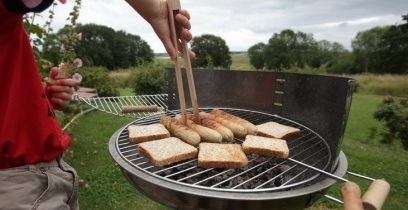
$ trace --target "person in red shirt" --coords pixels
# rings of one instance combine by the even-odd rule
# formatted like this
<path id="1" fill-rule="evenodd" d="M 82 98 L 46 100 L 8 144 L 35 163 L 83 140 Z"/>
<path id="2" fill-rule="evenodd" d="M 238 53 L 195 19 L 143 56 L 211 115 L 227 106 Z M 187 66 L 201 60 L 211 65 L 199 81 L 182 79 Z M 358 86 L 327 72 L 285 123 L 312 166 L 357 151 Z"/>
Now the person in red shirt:
<path id="1" fill-rule="evenodd" d="M 62 160 L 62 155 L 71 142 L 71 138 L 62 130 L 55 116 L 54 109 L 61 108 L 68 104 L 72 94 L 72 87 L 76 85 L 76 81 L 72 79 L 58 79 L 55 84 L 43 87 L 39 73 L 29 40 L 23 26 L 23 15 L 29 12 L 41 12 L 52 4 L 54 0 L 0 0 L 0 209 L 77 209 L 77 176 L 75 170 Z M 176 59 L 178 53 L 171 43 L 166 0 L 128 0 L 129 5 L 151 25 L 172 59 Z M 182 9 L 176 17 L 176 21 L 183 27 L 181 34 L 187 41 L 191 40 L 189 13 Z M 194 58 L 194 53 L 189 51 L 190 58 Z M 65 0 L 59 1 L 65 4 Z"/>

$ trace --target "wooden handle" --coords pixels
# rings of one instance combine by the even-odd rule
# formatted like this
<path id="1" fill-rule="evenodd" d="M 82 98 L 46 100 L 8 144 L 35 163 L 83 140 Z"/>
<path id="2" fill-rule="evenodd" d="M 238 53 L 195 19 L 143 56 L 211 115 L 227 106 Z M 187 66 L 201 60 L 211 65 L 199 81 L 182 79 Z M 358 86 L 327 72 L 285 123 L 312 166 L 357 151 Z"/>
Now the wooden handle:
<path id="1" fill-rule="evenodd" d="M 374 180 L 363 196 L 362 199 L 364 207 L 367 210 L 380 210 L 382 207 L 387 197 L 390 190 L 390 184 L 384 180 L 380 179 L 376 180 Z"/>
<path id="2" fill-rule="evenodd" d="M 178 43 L 177 35 L 177 31 L 175 21 L 175 15 L 177 14 L 181 7 L 180 2 L 179 0 L 167 0 L 169 20 L 169 24 L 170 28 L 172 41 L 173 45 L 177 52 L 179 51 L 177 43 Z M 185 124 L 187 123 L 187 115 L 186 108 L 185 97 L 182 78 L 181 68 L 180 68 L 178 56 L 177 56 L 175 61 L 174 62 L 175 66 L 176 80 L 177 86 L 180 105 L 181 115 L 182 113 L 184 125 Z"/>
<path id="3" fill-rule="evenodd" d="M 352 182 L 346 182 L 341 185 L 341 191 L 343 199 L 343 209 L 346 210 L 363 210 L 363 206 L 362 201 L 360 197 L 361 196 L 361 192 L 359 187 L 356 183 Z"/>
<path id="4" fill-rule="evenodd" d="M 156 112 L 160 109 L 157 108 L 159 107 L 154 105 L 155 106 L 122 106 L 121 109 L 122 113 L 126 113 L 143 112 Z"/>

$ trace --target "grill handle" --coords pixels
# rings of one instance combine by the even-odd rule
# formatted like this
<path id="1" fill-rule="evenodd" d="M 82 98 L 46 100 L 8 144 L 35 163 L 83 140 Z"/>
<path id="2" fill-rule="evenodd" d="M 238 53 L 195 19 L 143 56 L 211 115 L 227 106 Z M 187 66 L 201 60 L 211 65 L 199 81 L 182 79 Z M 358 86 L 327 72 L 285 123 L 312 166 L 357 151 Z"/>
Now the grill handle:
<path id="1" fill-rule="evenodd" d="M 123 106 L 121 107 L 121 111 L 122 113 L 126 113 L 143 112 L 157 112 L 158 110 L 158 106 Z"/>
<path id="2" fill-rule="evenodd" d="M 361 191 L 359 187 L 356 183 L 347 181 L 349 182 L 344 182 L 341 186 L 341 192 L 343 199 L 343 209 L 346 210 L 363 210 L 363 205 L 362 201 L 360 197 L 361 195 Z"/>
<path id="3" fill-rule="evenodd" d="M 374 179 L 359 174 L 353 173 L 348 171 L 347 173 L 354 176 L 372 181 L 372 183 L 364 194 L 359 202 L 361 202 L 365 210 L 381 210 L 385 201 L 388 196 L 390 189 L 390 184 L 382 179 Z M 327 198 L 338 203 L 343 205 L 345 210 L 347 209 L 346 206 L 347 205 L 355 206 L 356 202 L 354 199 L 352 194 L 356 194 L 356 190 L 353 186 L 351 192 L 345 191 L 343 197 L 343 201 L 329 195 L 323 195 Z M 348 181 L 343 184 L 351 183 Z M 350 198 L 350 196 L 352 200 L 346 200 Z M 342 179 L 339 181 L 344 181 L 342 177 Z M 348 209 L 354 209 L 353 207 Z"/>
<path id="4" fill-rule="evenodd" d="M 369 210 L 380 210 L 382 207 L 387 197 L 390 190 L 390 184 L 384 180 L 382 179 L 376 179 L 378 180 L 374 180 L 365 193 L 362 198 L 364 209 Z"/>
<path id="5" fill-rule="evenodd" d="M 355 209 L 356 202 L 362 202 L 365 210 L 378 210 L 382 209 L 382 207 L 387 197 L 390 190 L 390 186 L 389 183 L 382 179 L 378 179 L 376 180 L 372 178 L 355 173 L 351 172 L 346 172 L 349 174 L 361 178 L 372 181 L 372 183 L 363 196 L 360 201 L 360 196 L 361 192 L 357 185 L 353 185 L 350 181 L 342 177 L 340 177 L 325 171 L 306 164 L 296 160 L 292 158 L 287 159 L 291 161 L 306 167 L 324 174 L 339 181 L 343 181 L 347 188 L 350 188 L 350 190 L 345 190 L 345 195 L 344 200 L 353 199 L 343 202 L 338 199 L 325 195 L 325 197 L 337 202 L 343 204 L 345 209 L 347 209 L 346 207 L 345 205 L 350 205 L 347 203 L 351 203 L 351 206 L 355 206 L 352 208 L 347 208 L 350 209 Z M 358 194 L 358 200 L 359 201 L 353 200 L 356 194 Z M 358 193 L 357 192 L 357 187 L 358 189 Z"/>

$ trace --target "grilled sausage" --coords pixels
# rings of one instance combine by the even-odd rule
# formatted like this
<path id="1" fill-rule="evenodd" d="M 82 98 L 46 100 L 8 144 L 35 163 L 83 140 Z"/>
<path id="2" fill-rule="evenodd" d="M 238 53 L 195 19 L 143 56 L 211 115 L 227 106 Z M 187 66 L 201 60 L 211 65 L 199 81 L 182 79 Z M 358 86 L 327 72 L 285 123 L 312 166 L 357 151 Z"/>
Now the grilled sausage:
<path id="1" fill-rule="evenodd" d="M 214 130 L 220 133 L 224 142 L 229 142 L 233 141 L 234 135 L 231 130 L 217 122 L 213 120 L 206 118 L 202 118 L 201 117 L 200 122 L 201 125 Z M 188 119 L 195 121 L 195 116 L 191 114 L 187 115 Z"/>
<path id="2" fill-rule="evenodd" d="M 239 117 L 228 113 L 218 109 L 213 109 L 210 113 L 223 118 L 229 120 L 242 126 L 246 129 L 248 134 L 255 135 L 257 134 L 257 128 L 255 125 L 248 121 Z"/>
<path id="3" fill-rule="evenodd" d="M 215 130 L 209 128 L 195 123 L 192 120 L 188 119 L 187 120 L 187 127 L 197 132 L 201 138 L 202 141 L 210 142 L 215 143 L 221 143 L 222 141 L 222 137 L 220 133 Z M 180 122 L 183 123 L 182 115 L 179 114 L 175 116 L 175 119 Z"/>
<path id="4" fill-rule="evenodd" d="M 343 209 L 346 210 L 361 210 L 365 209 L 363 207 L 362 201 L 360 197 L 361 196 L 361 192 L 359 187 L 356 183 L 352 182 L 346 182 L 341 185 L 341 191 L 343 199 Z"/>
<path id="5" fill-rule="evenodd" d="M 201 139 L 198 133 L 187 127 L 187 126 L 173 118 L 168 116 L 163 116 L 160 118 L 160 122 L 174 135 L 189 144 L 194 146 L 198 146 L 201 140 Z"/>
<path id="6" fill-rule="evenodd" d="M 199 114 L 201 118 L 207 118 L 215 121 L 226 127 L 231 130 L 235 137 L 243 138 L 244 137 L 247 135 L 247 131 L 246 131 L 245 127 L 242 126 L 236 123 L 221 117 L 217 116 L 216 115 L 204 112 L 200 112 Z"/>

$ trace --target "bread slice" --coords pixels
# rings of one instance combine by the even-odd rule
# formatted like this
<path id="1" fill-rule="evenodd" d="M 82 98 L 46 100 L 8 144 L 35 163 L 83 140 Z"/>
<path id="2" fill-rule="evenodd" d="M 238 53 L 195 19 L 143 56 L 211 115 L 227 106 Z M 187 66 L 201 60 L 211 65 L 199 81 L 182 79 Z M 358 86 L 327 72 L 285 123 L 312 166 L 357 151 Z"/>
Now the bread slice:
<path id="1" fill-rule="evenodd" d="M 156 124 L 144 125 L 132 125 L 128 126 L 128 129 L 129 141 L 133 143 L 139 143 L 148 141 L 161 139 L 165 138 L 170 137 L 170 133 L 163 125 L 159 123 L 154 123 Z"/>
<path id="2" fill-rule="evenodd" d="M 274 122 L 268 122 L 258 125 L 257 124 L 258 134 L 256 135 L 267 137 L 282 139 L 289 139 L 287 138 L 298 136 L 300 133 L 300 129 L 284 125 Z"/>
<path id="3" fill-rule="evenodd" d="M 196 158 L 198 154 L 198 151 L 196 147 L 190 145 L 175 137 L 170 137 L 168 138 L 140 143 L 137 148 L 140 153 L 147 157 L 154 166 L 164 166 L 185 160 L 187 159 Z"/>
<path id="4" fill-rule="evenodd" d="M 198 166 L 206 168 L 242 168 L 248 164 L 248 160 L 245 154 L 242 149 L 241 145 L 237 144 L 227 144 L 213 143 L 203 142 L 199 144 L 198 162 Z"/>
<path id="5" fill-rule="evenodd" d="M 256 154 L 274 157 L 281 158 L 287 158 L 289 155 L 289 149 L 286 140 L 279 139 L 259 136 L 249 135 L 247 135 L 245 140 L 242 145 L 243 151 L 248 154 L 254 153 Z"/>

